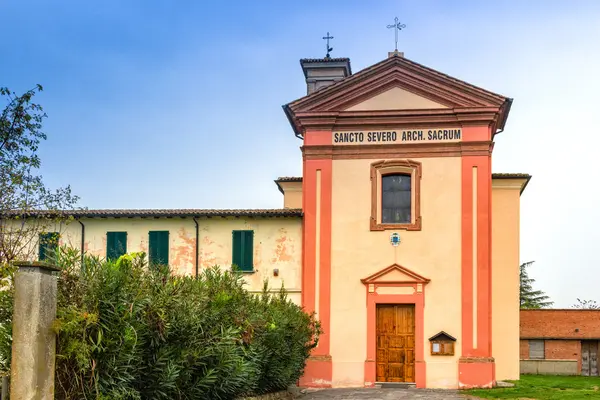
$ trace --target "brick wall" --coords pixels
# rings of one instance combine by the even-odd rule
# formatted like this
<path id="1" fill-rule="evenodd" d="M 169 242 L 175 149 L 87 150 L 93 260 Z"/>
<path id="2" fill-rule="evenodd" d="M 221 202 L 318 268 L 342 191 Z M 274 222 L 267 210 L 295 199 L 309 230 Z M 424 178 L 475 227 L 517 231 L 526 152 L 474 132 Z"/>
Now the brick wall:
<path id="1" fill-rule="evenodd" d="M 528 340 L 520 340 L 520 359 L 528 359 L 529 357 L 529 345 Z"/>
<path id="2" fill-rule="evenodd" d="M 565 310 L 549 310 L 520 310 L 520 336 L 522 339 L 537 338 L 543 338 L 564 339 L 568 338 L 575 339 L 600 339 L 600 310 L 579 310 L 575 309 Z"/>
<path id="3" fill-rule="evenodd" d="M 546 360 L 577 360 L 577 370 L 579 374 L 581 371 L 581 344 L 580 340 L 551 340 L 549 339 L 544 341 L 544 356 Z M 529 360 L 529 341 L 521 339 L 520 342 L 520 360 Z"/>
<path id="4" fill-rule="evenodd" d="M 545 359 L 578 359 L 580 352 L 580 341 L 576 340 L 545 340 Z"/>
<path id="5" fill-rule="evenodd" d="M 582 372 L 581 371 L 581 342 L 578 340 L 545 340 L 545 359 L 574 359 L 578 360 L 578 373 Z"/>

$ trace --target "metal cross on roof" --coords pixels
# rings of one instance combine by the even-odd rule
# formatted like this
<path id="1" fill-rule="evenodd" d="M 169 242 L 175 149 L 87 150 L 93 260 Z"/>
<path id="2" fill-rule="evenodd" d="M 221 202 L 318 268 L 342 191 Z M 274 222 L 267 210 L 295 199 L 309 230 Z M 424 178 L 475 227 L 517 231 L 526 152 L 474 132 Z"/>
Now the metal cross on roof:
<path id="1" fill-rule="evenodd" d="M 326 45 L 326 51 L 327 53 L 325 58 L 330 58 L 330 54 L 329 53 L 334 49 L 329 46 L 329 40 L 334 38 L 332 35 L 331 37 L 329 32 L 327 32 L 327 36 L 322 38 L 325 40 L 327 40 Z"/>
<path id="2" fill-rule="evenodd" d="M 398 31 L 401 30 L 406 27 L 406 25 L 399 22 L 398 17 L 395 17 L 394 22 L 395 20 L 394 24 L 391 25 L 387 25 L 387 28 L 392 29 L 393 27 L 395 34 L 395 51 L 398 51 L 398 45 L 397 47 L 398 39 Z"/>

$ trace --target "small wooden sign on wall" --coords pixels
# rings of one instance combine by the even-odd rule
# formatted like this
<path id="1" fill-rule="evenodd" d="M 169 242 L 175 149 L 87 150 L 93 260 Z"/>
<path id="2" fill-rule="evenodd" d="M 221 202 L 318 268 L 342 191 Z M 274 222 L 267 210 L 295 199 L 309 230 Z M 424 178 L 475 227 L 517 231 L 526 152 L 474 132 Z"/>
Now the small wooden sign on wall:
<path id="1" fill-rule="evenodd" d="M 442 331 L 437 334 L 429 338 L 430 344 L 431 355 L 446 355 L 450 356 L 454 355 L 454 347 L 456 340 L 455 338 L 443 331 Z"/>

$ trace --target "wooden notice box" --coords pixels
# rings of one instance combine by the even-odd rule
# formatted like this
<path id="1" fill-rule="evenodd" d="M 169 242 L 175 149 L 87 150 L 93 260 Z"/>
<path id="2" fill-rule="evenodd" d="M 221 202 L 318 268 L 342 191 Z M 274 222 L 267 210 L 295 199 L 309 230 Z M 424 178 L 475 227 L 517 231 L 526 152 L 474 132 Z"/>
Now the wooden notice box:
<path id="1" fill-rule="evenodd" d="M 450 335 L 443 331 L 429 338 L 431 355 L 445 355 L 450 356 L 454 355 L 454 350 L 456 339 Z"/>

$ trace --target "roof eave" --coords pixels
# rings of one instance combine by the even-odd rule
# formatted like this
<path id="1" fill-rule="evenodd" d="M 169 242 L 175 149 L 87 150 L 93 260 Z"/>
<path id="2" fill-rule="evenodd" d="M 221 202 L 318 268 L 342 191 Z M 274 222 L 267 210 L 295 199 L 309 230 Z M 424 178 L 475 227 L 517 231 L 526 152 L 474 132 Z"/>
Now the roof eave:
<path id="1" fill-rule="evenodd" d="M 532 177 L 531 174 L 530 176 L 526 178 L 525 182 L 522 187 L 520 191 L 520 194 L 521 196 L 527 186 Z"/>
<path id="2" fill-rule="evenodd" d="M 278 190 L 282 193 L 280 194 L 285 194 L 279 182 L 279 180 L 274 180 L 274 181 L 276 184 L 278 188 Z"/>
<path id="3" fill-rule="evenodd" d="M 521 196 L 527 186 L 532 177 L 532 175 L 528 174 L 498 174 L 492 173 L 492 179 L 497 179 L 501 180 L 506 179 L 518 180 L 522 180 L 524 181 L 520 189 L 520 194 Z"/>
<path id="4" fill-rule="evenodd" d="M 506 123 L 512 106 L 513 99 L 511 98 L 506 98 L 506 100 L 502 107 L 503 107 L 503 109 L 501 113 L 501 118 L 498 125 L 498 132 L 495 132 L 494 135 L 497 133 L 501 133 L 505 128 Z"/>
<path id="5" fill-rule="evenodd" d="M 296 123 L 295 118 L 293 111 L 292 111 L 289 103 L 282 106 L 282 107 L 287 118 L 293 130 L 296 137 L 302 140 L 303 140 L 303 136 Z"/>

